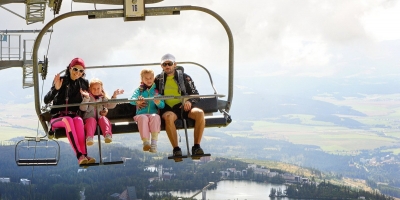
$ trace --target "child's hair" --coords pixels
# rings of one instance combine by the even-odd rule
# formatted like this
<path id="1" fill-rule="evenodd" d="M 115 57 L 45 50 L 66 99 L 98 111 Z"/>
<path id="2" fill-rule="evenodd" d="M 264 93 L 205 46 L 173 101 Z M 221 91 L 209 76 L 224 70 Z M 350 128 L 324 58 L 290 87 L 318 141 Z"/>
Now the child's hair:
<path id="1" fill-rule="evenodd" d="M 89 91 L 90 89 L 92 86 L 92 85 L 96 84 L 100 84 L 102 89 L 102 92 L 105 97 L 109 98 L 104 90 L 102 81 L 101 80 L 97 78 L 93 78 L 93 80 L 92 78 L 89 84 Z"/>
<path id="2" fill-rule="evenodd" d="M 141 76 L 139 90 L 140 88 L 140 93 L 142 93 L 145 88 L 145 84 L 142 82 L 142 78 L 143 78 L 145 74 L 152 74 L 154 77 L 154 71 L 152 69 L 144 68 L 146 69 L 142 69 L 140 75 Z"/>
<path id="3" fill-rule="evenodd" d="M 153 75 L 154 77 L 154 71 L 151 69 L 142 69 L 140 74 L 142 79 L 144 75 L 149 73 Z"/>

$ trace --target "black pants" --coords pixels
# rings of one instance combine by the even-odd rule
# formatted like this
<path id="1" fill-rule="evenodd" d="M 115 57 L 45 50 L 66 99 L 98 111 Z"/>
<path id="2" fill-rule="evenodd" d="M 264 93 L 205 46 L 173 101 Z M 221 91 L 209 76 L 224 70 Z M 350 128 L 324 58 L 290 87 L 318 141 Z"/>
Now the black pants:
<path id="1" fill-rule="evenodd" d="M 176 114 L 178 119 L 182 119 L 183 116 L 183 119 L 188 119 L 188 116 L 189 112 L 183 110 L 183 106 L 181 109 L 182 104 L 180 103 L 179 103 L 175 105 L 171 108 L 169 105 L 165 104 L 165 106 L 160 112 L 160 116 L 162 116 L 165 112 L 170 111 L 171 111 Z"/>

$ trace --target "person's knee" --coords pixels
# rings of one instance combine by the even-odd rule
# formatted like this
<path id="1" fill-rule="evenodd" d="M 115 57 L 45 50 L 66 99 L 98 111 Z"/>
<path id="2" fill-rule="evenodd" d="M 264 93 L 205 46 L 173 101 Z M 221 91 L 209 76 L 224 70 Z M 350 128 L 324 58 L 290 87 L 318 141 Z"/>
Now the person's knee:
<path id="1" fill-rule="evenodd" d="M 190 111 L 189 117 L 193 118 L 194 119 L 200 119 L 204 118 L 204 111 L 202 109 L 194 108 Z"/>
<path id="2" fill-rule="evenodd" d="M 177 116 L 172 112 L 167 112 L 163 114 L 162 118 L 167 122 L 172 122 L 170 121 L 174 122 L 177 118 Z"/>

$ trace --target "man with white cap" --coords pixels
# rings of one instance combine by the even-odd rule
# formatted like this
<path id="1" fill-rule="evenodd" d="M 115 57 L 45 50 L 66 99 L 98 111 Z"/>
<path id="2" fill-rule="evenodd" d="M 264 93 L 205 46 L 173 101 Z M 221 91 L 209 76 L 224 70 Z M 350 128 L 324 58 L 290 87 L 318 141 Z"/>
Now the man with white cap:
<path id="1" fill-rule="evenodd" d="M 166 106 L 162 109 L 160 114 L 165 121 L 165 128 L 169 139 L 173 148 L 173 156 L 176 157 L 182 156 L 182 152 L 178 144 L 177 132 L 175 124 L 175 120 L 183 118 L 190 118 L 195 121 L 194 134 L 194 145 L 192 148 L 192 155 L 203 155 L 204 152 L 200 145 L 205 125 L 204 113 L 202 109 L 194 107 L 194 106 L 198 99 L 188 99 L 183 104 L 183 114 L 181 114 L 182 110 L 182 103 L 180 99 L 168 99 L 164 101 Z M 163 70 L 162 74 L 157 75 L 155 79 L 156 87 L 161 95 L 168 96 L 178 96 L 199 94 L 191 77 L 180 70 L 176 70 L 176 64 L 175 57 L 170 54 L 165 54 L 161 59 L 161 66 Z M 175 162 L 180 162 L 183 158 L 175 158 Z"/>

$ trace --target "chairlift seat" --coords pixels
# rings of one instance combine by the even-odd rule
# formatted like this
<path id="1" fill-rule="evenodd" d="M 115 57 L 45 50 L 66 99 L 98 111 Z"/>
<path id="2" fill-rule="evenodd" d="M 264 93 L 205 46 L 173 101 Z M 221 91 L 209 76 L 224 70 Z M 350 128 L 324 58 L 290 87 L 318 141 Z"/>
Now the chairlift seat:
<path id="1" fill-rule="evenodd" d="M 113 134 L 134 133 L 139 132 L 137 125 L 133 118 L 136 114 L 136 106 L 129 103 L 122 103 L 116 105 L 115 109 L 109 109 L 107 117 L 110 121 L 112 125 L 112 130 Z M 213 114 L 218 111 L 218 101 L 220 101 L 216 98 L 203 98 L 193 106 L 203 109 L 205 115 L 206 127 L 224 127 L 228 125 L 230 121 L 227 116 L 223 115 L 218 115 L 214 116 Z M 60 138 L 66 138 L 65 128 L 56 128 L 53 132 L 49 132 L 49 137 Z M 184 129 L 183 120 L 179 119 L 175 121 L 176 129 Z M 186 119 L 187 129 L 194 128 L 195 121 L 191 119 Z M 42 115 L 46 121 L 50 121 L 49 114 L 47 113 L 42 114 Z M 162 119 L 161 130 L 165 131 L 165 123 Z M 95 133 L 97 136 L 97 131 Z"/>

